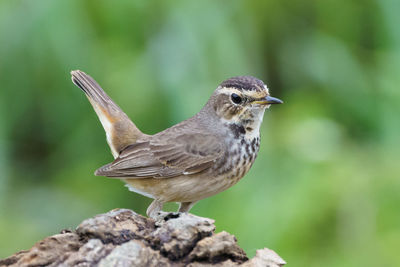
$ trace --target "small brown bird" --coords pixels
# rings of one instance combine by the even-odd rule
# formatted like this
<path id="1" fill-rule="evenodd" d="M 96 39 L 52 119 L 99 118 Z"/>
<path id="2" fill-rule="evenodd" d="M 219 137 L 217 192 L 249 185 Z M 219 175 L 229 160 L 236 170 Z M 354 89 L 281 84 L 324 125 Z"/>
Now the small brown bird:
<path id="1" fill-rule="evenodd" d="M 196 202 L 225 190 L 237 183 L 248 171 L 252 165 L 259 151 L 260 139 L 259 132 L 265 110 L 272 104 L 282 104 L 281 100 L 270 96 L 267 86 L 259 79 L 249 76 L 238 76 L 226 80 L 219 85 L 204 107 L 194 116 L 165 130 L 154 135 L 143 134 L 121 109 L 103 90 L 93 78 L 81 71 L 77 70 L 71 72 L 73 83 L 84 91 L 98 116 L 106 132 L 107 140 L 115 160 L 95 171 L 95 175 L 116 178 L 124 180 L 130 190 L 154 199 L 147 211 L 148 217 L 155 217 L 166 202 L 180 202 L 179 212 L 188 212 Z"/>

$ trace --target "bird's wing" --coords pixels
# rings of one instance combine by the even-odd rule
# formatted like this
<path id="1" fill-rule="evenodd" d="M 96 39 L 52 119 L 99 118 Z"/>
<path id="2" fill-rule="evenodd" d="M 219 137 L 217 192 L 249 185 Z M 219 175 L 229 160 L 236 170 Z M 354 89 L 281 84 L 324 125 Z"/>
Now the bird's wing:
<path id="1" fill-rule="evenodd" d="M 187 133 L 178 135 L 172 139 L 162 135 L 144 142 L 139 142 L 125 148 L 115 161 L 102 167 L 96 171 L 96 175 L 112 177 L 149 178 L 168 178 L 183 175 L 188 175 L 201 172 L 211 167 L 219 157 L 223 155 L 224 151 L 224 145 L 214 136 L 209 134 L 191 133 Z"/>

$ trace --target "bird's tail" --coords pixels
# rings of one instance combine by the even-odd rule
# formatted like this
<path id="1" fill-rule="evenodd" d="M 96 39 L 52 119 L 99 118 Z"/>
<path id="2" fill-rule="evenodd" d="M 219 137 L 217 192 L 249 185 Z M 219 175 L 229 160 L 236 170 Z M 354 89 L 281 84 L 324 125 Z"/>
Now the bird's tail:
<path id="1" fill-rule="evenodd" d="M 138 138 L 144 135 L 121 109 L 118 105 L 114 103 L 111 99 L 98 84 L 94 79 L 85 73 L 79 70 L 71 71 L 72 78 L 72 82 L 84 92 L 88 98 L 100 120 L 101 123 L 106 133 L 108 143 L 111 149 L 112 154 L 116 158 L 122 150 L 122 149 L 131 144 L 135 143 Z"/>

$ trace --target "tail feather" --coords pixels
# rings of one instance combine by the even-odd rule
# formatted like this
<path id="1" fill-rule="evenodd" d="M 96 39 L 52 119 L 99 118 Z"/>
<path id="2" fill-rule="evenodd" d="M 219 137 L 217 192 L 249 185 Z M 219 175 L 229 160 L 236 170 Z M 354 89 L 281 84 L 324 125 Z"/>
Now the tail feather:
<path id="1" fill-rule="evenodd" d="M 79 70 L 71 71 L 72 82 L 84 92 L 88 98 L 100 120 L 106 133 L 108 143 L 115 158 L 117 157 L 122 149 L 131 144 L 135 143 L 138 138 L 144 135 L 121 109 L 104 91 L 94 79 L 85 73 Z"/>
<path id="2" fill-rule="evenodd" d="M 94 79 L 82 71 L 77 70 L 71 72 L 72 78 L 73 83 L 83 91 L 90 99 L 95 101 L 96 102 L 113 109 L 117 111 L 119 110 L 122 111 L 112 100 Z"/>

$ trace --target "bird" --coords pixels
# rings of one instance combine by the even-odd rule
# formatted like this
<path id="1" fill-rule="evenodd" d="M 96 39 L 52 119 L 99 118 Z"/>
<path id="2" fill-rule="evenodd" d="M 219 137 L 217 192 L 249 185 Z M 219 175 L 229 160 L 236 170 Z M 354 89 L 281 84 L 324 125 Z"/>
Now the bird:
<path id="1" fill-rule="evenodd" d="M 148 217 L 154 218 L 161 214 L 163 205 L 168 202 L 177 202 L 179 206 L 178 212 L 186 213 L 200 200 L 224 191 L 234 185 L 249 171 L 257 156 L 260 146 L 260 127 L 262 123 L 265 110 L 273 104 L 282 104 L 283 100 L 270 96 L 268 87 L 261 80 L 251 76 L 236 76 L 223 81 L 215 90 L 207 102 L 199 112 L 192 117 L 153 135 L 142 133 L 117 104 L 113 101 L 93 78 L 80 70 L 73 70 L 71 74 L 72 82 L 84 92 L 95 111 L 106 133 L 107 142 L 115 160 L 101 167 L 95 171 L 95 175 L 119 179 L 125 182 L 129 190 L 153 199 L 146 212 Z"/>

